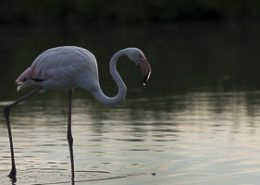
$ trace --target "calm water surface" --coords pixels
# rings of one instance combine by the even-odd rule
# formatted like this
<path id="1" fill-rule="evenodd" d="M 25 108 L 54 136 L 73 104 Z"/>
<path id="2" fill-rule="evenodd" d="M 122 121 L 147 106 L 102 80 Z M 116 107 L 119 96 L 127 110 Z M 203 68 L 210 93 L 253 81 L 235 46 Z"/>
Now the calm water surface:
<path id="1" fill-rule="evenodd" d="M 260 160 L 259 156 L 260 130 L 260 92 L 189 92 L 182 94 L 173 94 L 165 97 L 139 98 L 130 99 L 123 105 L 113 109 L 106 108 L 87 98 L 75 98 L 73 109 L 73 128 L 75 156 L 75 164 L 78 176 L 80 171 L 106 171 L 114 174 L 130 174 L 130 176 L 120 179 L 92 182 L 91 184 L 174 184 L 257 184 L 260 180 Z M 13 111 L 12 118 L 13 131 L 18 171 L 18 181 L 35 183 L 58 182 L 69 180 L 69 156 L 66 138 L 66 103 L 58 100 L 45 98 L 44 102 L 35 99 L 20 106 Z M 7 173 L 10 165 L 8 141 L 4 121 L 1 117 L 0 133 L 1 137 L 1 164 L 0 168 L 2 179 Z M 45 174 L 49 172 L 54 174 L 53 178 L 32 180 L 19 177 L 20 172 L 24 175 L 32 173 L 40 177 L 41 173 Z M 55 173 L 63 174 L 63 179 L 55 178 Z M 9 185 L 7 178 L 0 181 Z M 85 182 L 79 182 L 75 184 L 88 184 Z"/>

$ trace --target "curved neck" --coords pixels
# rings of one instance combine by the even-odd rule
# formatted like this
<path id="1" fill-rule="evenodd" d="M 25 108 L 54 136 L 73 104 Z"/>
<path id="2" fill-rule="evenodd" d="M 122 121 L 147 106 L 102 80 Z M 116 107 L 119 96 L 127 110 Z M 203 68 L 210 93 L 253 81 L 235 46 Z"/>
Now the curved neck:
<path id="1" fill-rule="evenodd" d="M 115 53 L 111 59 L 110 64 L 110 73 L 116 84 L 118 88 L 118 90 L 117 94 L 113 97 L 109 97 L 105 95 L 99 85 L 98 88 L 95 92 L 92 93 L 97 100 L 103 104 L 110 106 L 116 105 L 123 101 L 124 101 L 127 92 L 127 88 L 117 70 L 116 65 L 119 58 L 126 54 L 121 50 L 116 53 Z"/>

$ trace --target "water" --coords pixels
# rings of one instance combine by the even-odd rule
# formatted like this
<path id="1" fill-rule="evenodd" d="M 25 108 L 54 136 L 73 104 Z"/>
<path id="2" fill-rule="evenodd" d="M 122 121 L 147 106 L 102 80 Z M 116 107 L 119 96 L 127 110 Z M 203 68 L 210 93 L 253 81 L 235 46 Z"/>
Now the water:
<path id="1" fill-rule="evenodd" d="M 166 97 L 129 99 L 125 104 L 113 109 L 106 108 L 89 99 L 75 99 L 73 110 L 73 128 L 76 171 L 107 171 L 113 175 L 130 174 L 126 179 L 111 180 L 103 182 L 96 182 L 99 184 L 152 184 L 257 184 L 259 180 L 260 165 L 259 152 L 260 113 L 258 112 L 260 104 L 260 92 L 225 92 L 221 93 L 211 92 L 194 92 L 182 94 L 175 94 Z M 40 176 L 51 171 L 56 178 L 50 180 L 54 182 L 65 182 L 54 173 L 62 173 L 68 181 L 69 173 L 69 156 L 66 138 L 66 112 L 65 103 L 58 102 L 54 99 L 46 100 L 43 105 L 41 100 L 35 100 L 26 103 L 15 110 L 12 115 L 13 132 L 18 171 L 18 185 L 20 172 L 25 174 L 35 170 L 34 175 Z M 5 126 L 1 123 L 1 164 L 0 169 L 2 174 L 7 175 L 10 164 L 8 143 Z M 0 180 L 6 182 L 7 178 Z"/>
<path id="2" fill-rule="evenodd" d="M 1 30 L 6 36 L 3 40 L 11 40 L 6 46 L 1 46 L 1 57 L 10 62 L 2 63 L 1 73 L 4 86 L 0 90 L 0 106 L 3 107 L 16 97 L 25 92 L 17 94 L 13 82 L 16 77 L 33 59 L 42 49 L 62 44 L 88 45 L 100 59 L 101 84 L 106 92 L 112 95 L 116 90 L 106 68 L 111 52 L 124 46 L 125 42 L 143 48 L 154 69 L 147 87 L 142 87 L 142 78 L 134 66 L 126 62 L 118 67 L 129 88 L 126 102 L 114 108 L 108 108 L 101 105 L 85 92 L 79 89 L 74 93 L 72 125 L 74 140 L 76 184 L 108 184 L 132 185 L 136 184 L 163 185 L 175 184 L 182 185 L 212 185 L 223 184 L 234 185 L 243 184 L 257 185 L 260 180 L 260 133 L 260 93 L 257 80 L 251 81 L 257 76 L 256 69 L 259 52 L 254 48 L 259 42 L 250 38 L 258 38 L 258 27 L 251 25 L 254 29 L 243 34 L 241 27 L 234 25 L 161 25 L 161 34 L 158 27 L 152 31 L 153 26 L 118 28 L 107 28 L 111 38 L 105 37 L 106 33 L 98 26 L 93 26 L 86 32 L 75 30 L 66 30 L 60 35 L 61 30 L 51 29 L 22 30 L 18 33 L 7 28 Z M 11 113 L 11 119 L 17 167 L 17 185 L 24 184 L 70 184 L 70 174 L 69 151 L 66 139 L 67 103 L 67 93 L 57 91 L 53 92 L 47 91 L 37 95 L 14 109 Z M 0 116 L 0 164 L 0 184 L 12 184 L 6 176 L 10 168 L 10 155 L 8 139 L 4 118 Z M 245 61 L 246 56 L 250 57 L 252 61 Z M 242 64 L 249 62 L 246 69 Z M 139 30 L 150 30 L 150 33 Z M 101 37 L 103 42 L 99 44 Z"/>

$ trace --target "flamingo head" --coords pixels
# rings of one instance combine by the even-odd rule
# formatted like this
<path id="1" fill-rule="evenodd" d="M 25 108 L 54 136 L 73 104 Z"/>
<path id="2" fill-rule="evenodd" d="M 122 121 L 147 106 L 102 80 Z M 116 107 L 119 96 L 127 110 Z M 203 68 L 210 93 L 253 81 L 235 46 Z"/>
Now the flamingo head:
<path id="1" fill-rule="evenodd" d="M 127 48 L 127 55 L 131 61 L 132 60 L 136 65 L 140 66 L 142 74 L 143 74 L 143 85 L 145 86 L 147 82 L 149 79 L 151 72 L 151 67 L 145 56 L 141 50 L 137 48 Z"/>

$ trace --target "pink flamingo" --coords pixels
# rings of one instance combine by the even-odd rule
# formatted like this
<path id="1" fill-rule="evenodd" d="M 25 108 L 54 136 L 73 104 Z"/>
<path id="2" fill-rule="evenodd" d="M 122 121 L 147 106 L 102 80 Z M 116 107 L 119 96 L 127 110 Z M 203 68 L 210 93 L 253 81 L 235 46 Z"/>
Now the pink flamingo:
<path id="1" fill-rule="evenodd" d="M 75 177 L 74 170 L 73 143 L 73 139 L 71 131 L 71 115 L 72 93 L 74 88 L 79 87 L 89 91 L 100 103 L 110 106 L 117 105 L 125 99 L 127 88 L 117 70 L 116 65 L 119 58 L 123 56 L 126 56 L 137 65 L 139 65 L 144 76 L 143 85 L 145 85 L 148 80 L 151 73 L 151 68 L 145 56 L 142 51 L 136 48 L 128 48 L 120 50 L 113 55 L 110 62 L 110 72 L 118 88 L 117 94 L 113 97 L 109 97 L 104 94 L 100 86 L 97 65 L 95 57 L 91 52 L 83 48 L 74 46 L 63 46 L 49 49 L 40 54 L 34 61 L 31 66 L 24 71 L 18 78 L 16 82 L 18 86 L 16 91 L 19 91 L 25 87 L 33 85 L 37 87 L 26 94 L 9 105 L 5 107 L 4 112 L 6 120 L 10 144 L 11 160 L 11 169 L 8 176 L 12 179 L 16 179 L 16 169 L 13 145 L 9 116 L 10 110 L 16 105 L 36 93 L 42 89 L 57 89 L 66 90 L 69 92 L 68 111 L 67 140 L 69 145 L 71 169 L 71 178 L 73 181 Z"/>

